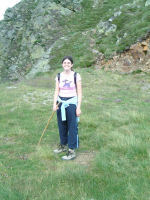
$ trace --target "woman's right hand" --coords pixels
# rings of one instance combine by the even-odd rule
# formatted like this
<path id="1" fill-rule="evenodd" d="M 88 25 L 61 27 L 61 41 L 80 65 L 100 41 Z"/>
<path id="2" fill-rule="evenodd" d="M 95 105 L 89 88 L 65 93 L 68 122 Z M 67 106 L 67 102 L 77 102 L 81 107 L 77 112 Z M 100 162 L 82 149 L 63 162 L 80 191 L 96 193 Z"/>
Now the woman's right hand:
<path id="1" fill-rule="evenodd" d="M 54 104 L 53 107 L 53 111 L 57 111 L 59 109 L 57 104 Z"/>

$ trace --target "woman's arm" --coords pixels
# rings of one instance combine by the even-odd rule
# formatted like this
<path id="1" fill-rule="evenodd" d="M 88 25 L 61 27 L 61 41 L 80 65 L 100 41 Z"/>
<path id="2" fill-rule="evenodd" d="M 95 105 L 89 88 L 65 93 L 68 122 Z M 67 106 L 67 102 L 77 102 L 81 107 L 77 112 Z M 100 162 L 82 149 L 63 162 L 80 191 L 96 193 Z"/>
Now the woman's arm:
<path id="1" fill-rule="evenodd" d="M 56 81 L 55 90 L 54 94 L 53 107 L 53 111 L 56 111 L 58 109 L 57 104 L 57 100 L 59 92 L 59 83 L 57 79 Z"/>
<path id="2" fill-rule="evenodd" d="M 82 87 L 81 80 L 80 80 L 78 81 L 77 82 L 77 90 L 78 102 L 76 111 L 76 115 L 79 116 L 80 116 L 81 112 L 81 108 L 82 96 Z"/>

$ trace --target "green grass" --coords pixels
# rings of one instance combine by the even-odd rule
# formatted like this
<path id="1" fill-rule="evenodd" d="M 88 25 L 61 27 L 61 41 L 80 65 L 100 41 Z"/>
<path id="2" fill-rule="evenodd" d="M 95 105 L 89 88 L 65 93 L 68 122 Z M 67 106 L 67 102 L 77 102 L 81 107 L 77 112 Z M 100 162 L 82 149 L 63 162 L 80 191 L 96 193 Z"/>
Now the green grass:
<path id="1" fill-rule="evenodd" d="M 73 161 L 65 162 L 61 160 L 61 155 L 54 155 L 53 150 L 59 141 L 56 118 L 56 114 L 53 118 L 38 148 L 37 144 L 44 128 L 52 111 L 52 101 L 54 89 L 54 78 L 58 71 L 54 71 L 50 74 L 41 75 L 30 81 L 26 81 L 11 85 L 7 83 L 0 85 L 0 102 L 1 106 L 0 113 L 0 193 L 0 199 L 5 200 L 93 200 L 149 200 L 150 194 L 149 190 L 150 180 L 150 152 L 149 148 L 150 144 L 149 116 L 150 110 L 149 104 L 150 96 L 150 90 L 148 86 L 150 83 L 149 74 L 135 74 L 125 75 L 97 70 L 93 68 L 78 68 L 77 71 L 81 74 L 83 82 L 83 94 L 82 113 L 79 125 L 79 131 L 80 147 L 77 151 L 77 158 Z M 90 155 L 88 159 L 83 155 Z"/>

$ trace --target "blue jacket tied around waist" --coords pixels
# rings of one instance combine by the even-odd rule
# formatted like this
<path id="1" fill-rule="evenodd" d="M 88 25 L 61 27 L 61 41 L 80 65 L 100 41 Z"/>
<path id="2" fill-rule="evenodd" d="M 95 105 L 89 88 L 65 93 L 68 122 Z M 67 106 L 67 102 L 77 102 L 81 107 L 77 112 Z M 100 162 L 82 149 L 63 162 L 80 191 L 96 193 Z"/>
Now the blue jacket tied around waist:
<path id="1" fill-rule="evenodd" d="M 68 104 L 73 104 L 77 106 L 77 97 L 75 97 L 71 98 L 66 101 L 61 100 L 59 96 L 57 99 L 59 103 L 62 103 L 61 107 L 61 111 L 62 121 L 66 121 L 66 115 L 65 108 L 66 108 L 70 105 Z M 77 116 L 77 121 L 79 121 L 79 119 Z"/>

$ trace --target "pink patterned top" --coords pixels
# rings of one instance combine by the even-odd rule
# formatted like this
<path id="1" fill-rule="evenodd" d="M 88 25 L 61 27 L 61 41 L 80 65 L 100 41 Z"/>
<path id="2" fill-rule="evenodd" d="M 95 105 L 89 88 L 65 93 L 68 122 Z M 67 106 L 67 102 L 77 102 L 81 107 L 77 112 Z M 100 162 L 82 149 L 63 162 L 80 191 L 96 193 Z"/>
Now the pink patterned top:
<path id="1" fill-rule="evenodd" d="M 63 72 L 60 73 L 59 89 L 59 96 L 62 97 L 72 97 L 77 96 L 76 85 L 75 87 L 74 78 L 74 73 L 72 70 L 71 73 L 68 75 L 67 75 Z M 77 82 L 81 80 L 81 78 L 80 73 L 79 75 L 77 72 L 76 81 Z M 58 83 L 58 77 L 57 77 L 55 79 Z"/>

